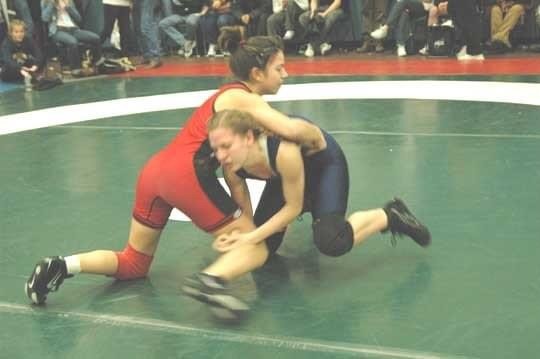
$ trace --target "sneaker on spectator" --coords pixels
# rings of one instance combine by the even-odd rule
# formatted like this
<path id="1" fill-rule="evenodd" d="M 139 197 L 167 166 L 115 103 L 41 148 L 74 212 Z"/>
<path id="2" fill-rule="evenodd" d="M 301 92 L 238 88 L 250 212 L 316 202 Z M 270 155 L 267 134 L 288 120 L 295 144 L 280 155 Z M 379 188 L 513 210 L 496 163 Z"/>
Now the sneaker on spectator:
<path id="1" fill-rule="evenodd" d="M 428 50 L 427 46 L 425 46 L 419 50 L 419 53 L 422 55 L 427 56 L 428 54 Z"/>
<path id="2" fill-rule="evenodd" d="M 144 67 L 147 69 L 154 69 L 162 66 L 162 63 L 160 59 L 158 58 L 152 58 L 149 63 Z"/>
<path id="3" fill-rule="evenodd" d="M 460 56 L 458 54 L 457 59 L 460 61 L 471 61 L 469 60 L 476 61 L 481 61 L 485 60 L 485 58 L 483 54 L 471 55 L 467 53 L 464 54 Z"/>
<path id="4" fill-rule="evenodd" d="M 314 57 L 314 50 L 312 44 L 308 44 L 304 53 L 305 56 L 308 57 Z"/>
<path id="5" fill-rule="evenodd" d="M 185 52 L 184 53 L 184 49 L 185 48 L 181 47 L 177 50 L 177 55 L 180 56 L 184 56 Z"/>
<path id="6" fill-rule="evenodd" d="M 209 44 L 208 52 L 207 53 L 206 57 L 215 57 L 216 55 L 216 45 L 214 44 Z"/>
<path id="7" fill-rule="evenodd" d="M 326 42 L 325 42 L 320 45 L 320 51 L 323 56 L 331 50 L 332 46 L 330 43 Z"/>
<path id="8" fill-rule="evenodd" d="M 385 39 L 388 34 L 388 26 L 386 25 L 381 25 L 379 28 L 370 33 L 370 36 L 375 39 L 378 40 Z"/>
<path id="9" fill-rule="evenodd" d="M 456 55 L 459 59 L 459 57 L 467 54 L 467 46 L 465 45 L 466 46 L 462 46 L 462 47 Z"/>
<path id="10" fill-rule="evenodd" d="M 449 19 L 445 21 L 440 25 L 444 27 L 449 27 L 454 28 L 453 20 Z"/>
<path id="11" fill-rule="evenodd" d="M 295 33 L 295 31 L 293 30 L 287 30 L 284 35 L 283 38 L 283 40 L 290 40 L 294 37 Z"/>
<path id="12" fill-rule="evenodd" d="M 185 58 L 187 58 L 191 57 L 195 48 L 197 44 L 195 40 L 187 40 L 184 44 L 183 49 L 183 53 Z"/>
<path id="13" fill-rule="evenodd" d="M 403 57 L 407 55 L 406 49 L 404 45 L 397 45 L 397 56 L 399 57 Z"/>

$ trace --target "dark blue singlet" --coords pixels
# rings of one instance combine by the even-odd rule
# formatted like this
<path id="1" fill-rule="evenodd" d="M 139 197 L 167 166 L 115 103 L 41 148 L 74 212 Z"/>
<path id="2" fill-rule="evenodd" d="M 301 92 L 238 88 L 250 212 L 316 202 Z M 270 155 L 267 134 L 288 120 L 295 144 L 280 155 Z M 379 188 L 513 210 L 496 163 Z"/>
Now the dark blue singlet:
<path id="1" fill-rule="evenodd" d="M 314 221 L 324 215 L 335 214 L 345 216 L 347 208 L 349 185 L 349 179 L 347 161 L 341 148 L 332 136 L 321 129 L 326 141 L 327 147 L 321 151 L 309 156 L 303 154 L 305 177 L 304 204 L 303 212 L 311 212 Z M 281 177 L 279 175 L 266 180 L 266 185 L 254 215 L 254 222 L 256 226 L 260 226 L 282 208 L 285 202 L 282 189 Z M 278 173 L 276 166 L 276 158 L 281 139 L 275 136 L 268 136 L 267 141 L 268 156 L 270 164 L 275 173 Z M 270 250 L 275 251 L 281 242 L 284 233 L 277 233 L 266 240 Z M 258 178 L 241 169 L 236 174 L 243 178 Z"/>

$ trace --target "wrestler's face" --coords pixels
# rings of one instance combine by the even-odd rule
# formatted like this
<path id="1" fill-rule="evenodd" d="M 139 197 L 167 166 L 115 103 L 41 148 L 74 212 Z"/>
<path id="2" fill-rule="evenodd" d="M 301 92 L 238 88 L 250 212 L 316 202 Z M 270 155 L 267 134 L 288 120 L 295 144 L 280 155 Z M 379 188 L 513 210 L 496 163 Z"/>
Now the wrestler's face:
<path id="1" fill-rule="evenodd" d="M 249 133 L 245 135 L 234 133 L 232 129 L 223 127 L 219 127 L 209 132 L 209 139 L 210 145 L 214 152 L 217 159 L 225 170 L 236 171 L 243 167 L 244 164 L 248 155 L 249 148 L 249 144 L 253 142 L 253 135 Z"/>
<path id="2" fill-rule="evenodd" d="M 270 58 L 264 70 L 259 72 L 259 76 L 257 76 L 257 79 L 260 90 L 260 95 L 276 94 L 281 86 L 285 78 L 289 76 L 285 69 L 285 60 L 284 55 L 282 51 L 278 51 L 277 53 Z"/>

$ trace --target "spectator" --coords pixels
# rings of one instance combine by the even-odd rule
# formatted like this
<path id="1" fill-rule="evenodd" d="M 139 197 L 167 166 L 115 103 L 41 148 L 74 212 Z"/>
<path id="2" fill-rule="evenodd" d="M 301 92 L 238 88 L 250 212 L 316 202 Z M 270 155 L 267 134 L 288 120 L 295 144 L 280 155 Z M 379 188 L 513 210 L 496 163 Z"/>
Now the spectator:
<path id="1" fill-rule="evenodd" d="M 158 8 L 159 0 L 133 0 L 133 9 L 132 16 L 140 52 L 143 57 L 143 63 L 147 64 L 146 68 L 151 69 L 159 67 L 162 65 L 160 53 L 160 48 L 159 33 L 157 15 L 156 13 Z"/>
<path id="2" fill-rule="evenodd" d="M 388 0 L 368 0 L 363 2 L 362 15 L 362 28 L 363 42 L 361 47 L 357 51 L 362 53 L 365 52 L 369 52 L 373 50 L 376 52 L 384 52 L 383 40 L 375 40 L 369 36 L 370 33 L 383 24 L 386 18 L 386 14 L 388 7 Z"/>
<path id="3" fill-rule="evenodd" d="M 8 17 L 7 12 L 7 7 L 3 7 L 4 4 L 0 2 L 0 44 L 2 43 L 6 35 L 7 31 L 7 22 L 5 19 L 9 18 Z"/>
<path id="4" fill-rule="evenodd" d="M 483 61 L 484 57 L 482 53 L 481 42 L 481 22 L 479 13 L 474 2 L 470 0 L 448 0 L 448 12 L 451 16 L 457 27 L 459 27 L 461 30 L 465 44 L 457 54 L 457 59 L 461 61 L 478 60 Z"/>
<path id="5" fill-rule="evenodd" d="M 216 47 L 219 32 L 222 27 L 234 25 L 237 23 L 236 19 L 231 10 L 232 5 L 231 0 L 212 0 L 209 11 L 200 19 L 200 24 L 203 35 L 206 39 L 206 43 L 208 44 L 208 48 L 207 57 L 214 57 L 217 53 L 217 45 Z"/>
<path id="6" fill-rule="evenodd" d="M 130 17 L 131 11 L 132 0 L 103 0 L 104 8 L 104 28 L 100 38 L 102 43 L 110 38 L 116 21 L 118 22 L 118 27 L 120 35 L 120 47 L 122 56 L 127 56 L 134 55 L 135 52 L 132 45 L 132 41 L 134 38 L 132 30 L 132 26 Z"/>
<path id="7" fill-rule="evenodd" d="M 30 37 L 25 34 L 25 23 L 20 20 L 13 20 L 10 24 L 9 34 L 4 40 L 1 45 L 0 52 L 2 67 L 1 77 L 3 81 L 17 81 L 24 80 L 27 90 L 31 88 L 31 84 L 32 80 L 37 78 L 38 73 L 43 64 L 43 58 L 38 48 Z"/>
<path id="8" fill-rule="evenodd" d="M 272 0 L 238 0 L 238 5 L 240 12 L 240 23 L 245 26 L 247 31 L 246 33 L 248 37 L 255 36 L 264 36 L 268 33 L 266 27 L 268 17 L 272 14 Z"/>
<path id="9" fill-rule="evenodd" d="M 273 0 L 273 13 L 267 20 L 267 32 L 269 36 L 283 36 L 283 40 L 290 40 L 294 38 L 298 27 L 298 19 L 301 14 L 309 9 L 309 4 L 308 0 Z"/>
<path id="10" fill-rule="evenodd" d="M 178 54 L 188 58 L 192 55 L 193 51 L 196 46 L 196 33 L 200 18 L 208 11 L 208 7 L 203 0 L 174 0 L 174 14 L 171 15 L 163 19 L 159 22 L 159 28 L 171 39 L 179 46 Z M 183 33 L 178 29 L 178 25 L 185 25 L 185 29 Z"/>
<path id="11" fill-rule="evenodd" d="M 344 12 L 342 8 L 342 0 L 310 0 L 310 9 L 299 16 L 299 21 L 301 25 L 307 32 L 309 28 L 314 25 L 320 29 L 320 32 L 316 33 L 308 39 L 308 44 L 304 53 L 308 57 L 313 57 L 315 53 L 315 48 L 319 48 L 320 54 L 324 56 L 327 52 L 331 50 L 332 46 L 328 41 L 328 35 L 334 24 L 340 20 L 344 16 Z"/>
<path id="12" fill-rule="evenodd" d="M 520 19 L 525 12 L 525 5 L 530 2 L 526 0 L 497 0 L 496 4 L 491 7 L 490 30 L 491 40 L 488 44 L 488 51 L 492 53 L 504 53 L 510 51 L 512 48 L 509 38 L 510 33 L 518 23 Z"/>
<path id="13" fill-rule="evenodd" d="M 407 53 L 405 45 L 411 36 L 409 28 L 410 24 L 410 18 L 415 19 L 427 15 L 427 12 L 432 5 L 432 2 L 424 2 L 421 0 L 397 0 L 391 8 L 386 23 L 381 26 L 370 34 L 371 37 L 376 40 L 381 40 L 386 38 L 390 29 L 396 28 L 396 42 L 397 56 L 402 57 L 407 55 Z"/>
<path id="14" fill-rule="evenodd" d="M 92 56 L 95 66 L 101 64 L 104 60 L 101 50 L 101 43 L 99 35 L 90 31 L 80 29 L 78 24 L 82 22 L 82 18 L 71 0 L 42 0 L 42 20 L 48 24 L 49 36 L 54 42 L 62 44 L 67 47 L 69 61 L 73 76 L 81 76 L 81 57 L 79 51 L 79 44 L 83 43 L 91 46 Z"/>
<path id="15" fill-rule="evenodd" d="M 447 1 L 439 2 L 437 0 L 429 7 L 428 12 L 427 28 L 428 32 L 428 40 L 433 34 L 433 28 L 439 26 L 439 18 L 442 16 L 448 15 L 447 7 L 448 3 Z M 428 45 L 427 43 L 423 48 L 419 50 L 419 53 L 423 55 L 428 55 L 429 53 Z M 451 19 L 449 19 L 442 24 L 442 26 L 447 26 L 453 28 L 453 23 Z"/>
<path id="16" fill-rule="evenodd" d="M 12 6 L 16 13 L 16 17 L 24 22 L 26 26 L 25 34 L 32 39 L 33 35 L 34 29 L 34 25 L 33 21 L 27 0 L 12 0 Z"/>

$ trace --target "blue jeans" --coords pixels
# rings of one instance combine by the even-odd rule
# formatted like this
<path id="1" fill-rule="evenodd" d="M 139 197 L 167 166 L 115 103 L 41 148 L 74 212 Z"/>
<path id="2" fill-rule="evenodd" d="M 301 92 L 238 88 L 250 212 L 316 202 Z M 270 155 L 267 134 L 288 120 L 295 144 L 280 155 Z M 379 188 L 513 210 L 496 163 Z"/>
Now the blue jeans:
<path id="1" fill-rule="evenodd" d="M 159 23 L 159 28 L 171 38 L 174 42 L 180 46 L 183 46 L 186 40 L 186 39 L 191 41 L 195 40 L 197 27 L 201 16 L 196 13 L 185 16 L 174 14 L 163 19 Z M 177 26 L 185 23 L 185 29 L 184 33 L 180 32 L 177 27 Z"/>
<path id="2" fill-rule="evenodd" d="M 237 24 L 236 19 L 232 13 L 225 13 L 219 14 L 212 11 L 209 12 L 200 19 L 201 27 L 202 32 L 205 38 L 207 43 L 212 44 L 216 44 L 220 28 L 224 26 L 228 26 Z"/>
<path id="3" fill-rule="evenodd" d="M 397 0 L 392 6 L 388 16 L 386 24 L 391 28 L 393 28 L 397 25 L 395 33 L 396 39 L 396 43 L 399 45 L 404 45 L 411 36 L 411 30 L 410 23 L 411 19 L 415 19 L 427 15 L 427 12 L 423 6 L 422 0 Z"/>
<path id="4" fill-rule="evenodd" d="M 91 46 L 94 63 L 102 57 L 101 44 L 100 36 L 92 32 L 86 30 L 82 30 L 78 28 L 70 28 L 58 27 L 58 31 L 51 37 L 54 41 L 65 45 L 67 48 L 71 70 L 80 69 L 81 65 L 80 56 L 78 47 L 79 43 L 87 44 Z"/>
<path id="5" fill-rule="evenodd" d="M 155 12 L 159 0 L 134 0 L 133 5 L 132 16 L 140 50 L 144 58 L 147 60 L 160 58 L 160 47 L 158 25 L 158 20 Z"/>
<path id="6" fill-rule="evenodd" d="M 340 20 L 344 15 L 343 9 L 339 8 L 328 13 L 324 18 L 324 26 L 320 33 L 319 38 L 312 41 L 318 43 L 326 42 L 328 35 L 334 24 Z M 299 22 L 302 27 L 307 29 L 310 18 L 310 9 L 301 14 L 299 18 Z M 316 11 L 320 12 L 324 11 L 324 8 L 321 8 Z"/>

